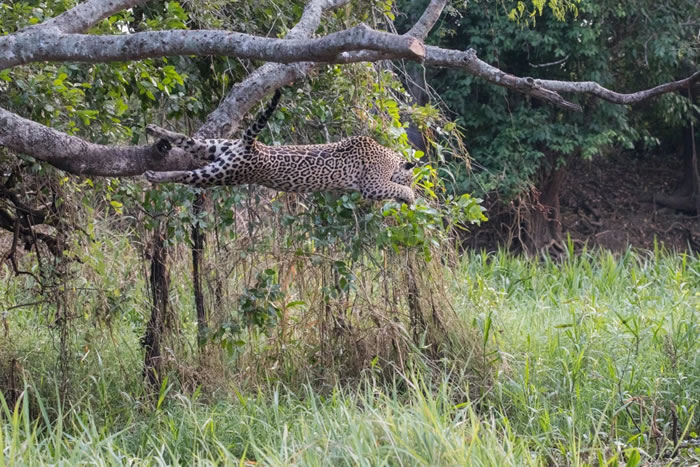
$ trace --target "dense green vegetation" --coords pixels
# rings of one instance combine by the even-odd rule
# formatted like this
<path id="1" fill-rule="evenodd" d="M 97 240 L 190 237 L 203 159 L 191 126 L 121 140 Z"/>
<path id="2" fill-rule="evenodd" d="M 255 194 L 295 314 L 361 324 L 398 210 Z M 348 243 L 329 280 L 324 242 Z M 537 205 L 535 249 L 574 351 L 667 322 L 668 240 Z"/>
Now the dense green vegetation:
<path id="1" fill-rule="evenodd" d="M 511 226 L 511 239 L 526 249 L 538 250 L 555 240 L 558 250 L 563 248 L 565 233 L 561 231 L 558 208 L 561 186 L 567 165 L 580 158 L 589 160 L 627 150 L 637 157 L 647 154 L 657 156 L 659 168 L 668 165 L 669 153 L 681 152 L 689 165 L 692 152 L 687 134 L 692 121 L 697 125 L 698 99 L 685 92 L 668 94 L 636 106 L 617 105 L 586 95 L 566 96 L 583 106 L 583 112 L 566 111 L 453 69 L 433 69 L 415 71 L 412 79 L 427 84 L 443 100 L 463 128 L 466 145 L 475 161 L 474 171 L 457 170 L 456 179 L 459 190 L 490 198 L 491 217 Z M 593 81 L 620 92 L 632 92 L 677 79 L 697 69 L 699 47 L 696 35 L 700 8 L 693 0 L 653 1 L 633 2 L 604 1 L 560 2 L 534 2 L 538 9 L 527 2 L 455 2 L 452 14 L 445 15 L 443 24 L 430 35 L 429 42 L 448 48 L 473 48 L 483 60 L 517 76 L 529 76 L 537 79 L 571 81 Z M 411 24 L 425 2 L 405 2 L 405 9 L 412 12 L 404 21 Z M 430 95 L 417 92 L 424 100 Z"/>
<path id="2" fill-rule="evenodd" d="M 586 253 L 555 262 L 545 259 L 523 259 L 504 254 L 466 255 L 448 275 L 454 331 L 479 340 L 470 360 L 452 343 L 438 362 L 416 352 L 403 368 L 386 371 L 391 362 L 376 360 L 361 373 L 334 383 L 322 378 L 286 379 L 282 373 L 262 373 L 250 378 L 259 357 L 249 354 L 222 354 L 207 385 L 186 387 L 187 369 L 198 364 L 196 355 L 182 360 L 154 397 L 144 393 L 138 340 L 133 315 L 143 307 L 142 284 L 120 304 L 124 312 L 112 315 L 106 328 L 84 324 L 74 331 L 81 348 L 70 356 L 71 382 L 60 381 L 50 340 L 51 332 L 42 325 L 43 312 L 17 309 L 11 315 L 3 353 L 13 352 L 27 382 L 13 404 L 2 403 L 0 432 L 5 448 L 0 464 L 21 465 L 55 462 L 113 464 L 238 464 L 241 458 L 274 465 L 378 465 L 382 464 L 431 465 L 623 464 L 671 461 L 674 440 L 688 447 L 700 427 L 700 259 L 661 252 L 627 253 L 618 258 L 606 253 Z M 19 278 L 2 282 L 2 297 L 21 303 Z M 183 311 L 180 337 L 196 347 L 196 332 Z M 686 463 L 698 462 L 700 450 L 691 446 L 675 453 Z M 110 269 L 116 280 L 128 282 L 132 266 L 121 264 Z M 295 357 L 290 344 L 288 366 L 303 367 L 311 363 Z M 63 403 L 55 403 L 61 389 L 69 395 Z M 189 285 L 178 281 L 176 289 L 185 291 Z"/>
<path id="3" fill-rule="evenodd" d="M 569 11 L 564 21 L 547 7 L 534 16 L 522 15 L 517 22 L 503 11 L 510 5 L 496 2 L 469 2 L 452 15 L 446 15 L 444 26 L 434 32 L 430 39 L 438 45 L 461 48 L 467 45 L 475 49 L 484 60 L 518 76 L 529 76 L 540 79 L 572 81 L 594 81 L 623 93 L 652 87 L 683 76 L 693 69 L 698 53 L 693 21 L 686 20 L 698 14 L 696 2 L 680 0 L 671 2 L 642 1 L 622 5 L 618 2 L 578 2 L 574 13 Z M 508 200 L 524 192 L 545 173 L 575 157 L 593 158 L 619 148 L 653 151 L 665 135 L 667 144 L 680 139 L 680 131 L 693 116 L 687 96 L 670 94 L 649 102 L 648 108 L 616 105 L 588 96 L 568 96 L 585 107 L 583 112 L 568 112 L 453 70 L 430 69 L 426 79 L 459 117 L 458 122 L 464 126 L 469 148 L 478 158 L 479 166 L 472 176 L 464 179 L 465 191 L 483 194 L 495 191 Z M 654 35 L 657 30 L 664 30 L 668 34 Z"/>

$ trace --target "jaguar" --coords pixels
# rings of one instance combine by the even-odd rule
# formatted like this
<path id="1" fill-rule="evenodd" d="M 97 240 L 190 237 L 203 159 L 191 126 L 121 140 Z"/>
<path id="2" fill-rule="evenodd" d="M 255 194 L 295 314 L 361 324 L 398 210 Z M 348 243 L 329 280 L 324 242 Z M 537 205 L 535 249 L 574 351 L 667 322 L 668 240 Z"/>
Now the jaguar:
<path id="1" fill-rule="evenodd" d="M 266 145 L 256 140 L 259 133 L 264 129 L 277 107 L 281 94 L 278 89 L 265 110 L 261 112 L 240 139 L 197 139 L 148 124 L 147 133 L 158 138 L 156 146 L 160 152 L 167 153 L 174 146 L 180 148 L 193 157 L 208 162 L 202 167 L 194 170 L 184 171 L 145 172 L 145 177 L 153 183 L 176 182 L 202 187 L 219 185 L 259 184 L 275 190 L 291 192 L 346 191 L 359 191 L 364 198 L 375 200 L 395 199 L 410 205 L 416 200 L 412 186 L 414 163 L 366 136 L 352 136 L 335 143 L 304 145 Z"/>

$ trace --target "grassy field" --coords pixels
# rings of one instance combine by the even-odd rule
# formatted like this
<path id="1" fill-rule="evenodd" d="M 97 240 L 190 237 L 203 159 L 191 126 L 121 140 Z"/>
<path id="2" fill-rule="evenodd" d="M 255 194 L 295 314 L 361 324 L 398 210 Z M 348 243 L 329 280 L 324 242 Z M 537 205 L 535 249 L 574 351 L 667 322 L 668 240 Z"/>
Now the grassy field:
<path id="1" fill-rule="evenodd" d="M 700 460 L 700 412 L 700 260 L 696 257 L 657 252 L 627 253 L 617 256 L 606 253 L 585 253 L 559 261 L 517 258 L 504 253 L 465 255 L 458 268 L 448 271 L 454 313 L 467 331 L 477 336 L 480 362 L 467 364 L 451 357 L 437 363 L 415 355 L 412 363 L 395 372 L 382 371 L 378 362 L 349 382 L 323 386 L 314 381 L 291 385 L 271 380 L 254 386 L 218 381 L 215 390 L 195 386 L 188 389 L 172 374 L 153 397 L 145 396 L 141 376 L 141 354 L 131 308 L 126 307 L 107 329 L 83 326 L 72 339 L 78 343 L 71 360 L 71 381 L 57 381 L 54 353 L 59 345 L 54 332 L 38 326 L 38 312 L 21 307 L 8 317 L 11 337 L 0 346 L 5 363 L 13 358 L 27 381 L 14 407 L 3 402 L 0 412 L 0 466 L 53 464 L 138 465 L 490 465 L 636 465 L 697 464 Z M 17 278 L 1 286 L 6 302 L 21 302 Z M 66 386 L 73 395 L 68 403 L 58 403 Z M 136 308 L 143 298 L 132 297 Z"/>

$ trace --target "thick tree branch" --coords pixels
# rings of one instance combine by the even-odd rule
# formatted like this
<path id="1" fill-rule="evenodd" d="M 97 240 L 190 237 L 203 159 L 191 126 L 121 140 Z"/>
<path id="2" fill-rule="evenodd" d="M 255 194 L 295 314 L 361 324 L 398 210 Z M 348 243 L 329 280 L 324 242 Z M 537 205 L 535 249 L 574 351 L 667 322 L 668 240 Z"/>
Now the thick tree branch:
<path id="1" fill-rule="evenodd" d="M 605 88 L 596 82 L 573 82 L 535 79 L 527 77 L 518 77 L 507 73 L 479 59 L 476 53 L 473 49 L 462 51 L 444 49 L 434 46 L 426 46 L 426 55 L 423 64 L 429 66 L 459 68 L 494 84 L 512 89 L 552 103 L 567 110 L 582 111 L 580 105 L 567 101 L 558 92 L 575 93 L 586 93 L 617 104 L 634 104 L 662 94 L 684 89 L 700 80 L 700 72 L 695 73 L 689 77 L 678 81 L 663 84 L 650 89 L 627 94 L 618 93 Z M 345 52 L 337 58 L 337 62 L 346 63 L 356 62 L 361 60 L 370 61 L 393 59 L 392 55 L 376 51 Z"/>
<path id="2" fill-rule="evenodd" d="M 610 102 L 618 104 L 634 104 L 662 94 L 676 91 L 687 88 L 700 80 L 700 71 L 696 72 L 687 78 L 673 82 L 666 83 L 649 89 L 625 94 L 612 91 L 595 82 L 572 82 L 538 79 L 534 80 L 535 84 L 555 92 L 563 92 L 586 93 L 593 95 Z"/>
<path id="3" fill-rule="evenodd" d="M 473 49 L 462 51 L 448 50 L 429 45 L 426 49 L 427 54 L 424 62 L 425 66 L 435 66 L 461 68 L 492 83 L 519 91 L 550 102 L 562 108 L 569 110 L 582 111 L 581 107 L 577 104 L 567 101 L 554 91 L 538 84 L 531 78 L 521 78 L 507 73 L 479 59 Z"/>
<path id="4" fill-rule="evenodd" d="M 461 68 L 472 74 L 495 84 L 517 90 L 570 110 L 581 110 L 579 105 L 565 100 L 557 93 L 561 92 L 572 93 L 587 93 L 617 104 L 634 104 L 658 95 L 684 89 L 696 82 L 700 81 L 700 71 L 687 78 L 677 81 L 660 85 L 653 88 L 626 94 L 618 93 L 605 88 L 596 82 L 571 82 L 517 77 L 504 72 L 497 68 L 479 59 L 473 49 L 461 52 L 427 45 L 424 63 L 427 66 L 439 66 Z"/>
<path id="5" fill-rule="evenodd" d="M 89 0 L 77 5 L 73 8 L 52 19 L 33 27 L 34 28 L 55 28 L 64 33 L 76 33 L 85 31 L 102 20 L 118 12 L 135 6 L 144 3 L 149 0 Z"/>
<path id="6" fill-rule="evenodd" d="M 310 0 L 307 4 L 301 18 L 293 28 L 286 34 L 286 39 L 304 39 L 310 37 L 315 31 L 319 27 L 322 14 L 327 10 L 337 8 L 348 3 L 351 0 Z"/>
<path id="7" fill-rule="evenodd" d="M 245 80 L 234 85 L 227 96 L 221 103 L 218 108 L 209 115 L 204 125 L 194 135 L 200 138 L 228 137 L 237 130 L 240 124 L 253 106 L 259 102 L 267 95 L 280 88 L 302 79 L 310 72 L 320 65 L 313 62 L 306 62 L 288 65 L 268 63 L 252 72 Z"/>
<path id="8" fill-rule="evenodd" d="M 195 135 L 199 137 L 209 138 L 217 136 L 227 137 L 236 130 L 249 110 L 266 95 L 280 88 L 303 78 L 314 69 L 318 67 L 319 63 L 305 62 L 291 65 L 269 63 L 257 69 L 244 81 L 235 85 L 221 104 L 208 118 L 206 122 Z M 287 35 L 285 40 L 307 38 L 317 29 L 323 12 L 346 4 L 350 0 L 312 0 L 307 5 L 301 19 Z M 423 40 L 437 21 L 448 0 L 432 0 L 417 23 L 404 37 L 412 37 Z M 362 54 L 375 52 L 359 51 L 354 53 L 358 61 L 365 61 Z M 340 54 L 333 59 L 335 60 L 344 55 Z"/>
<path id="9" fill-rule="evenodd" d="M 448 1 L 449 0 L 431 0 L 431 2 L 417 22 L 409 31 L 405 33 L 406 36 L 415 37 L 424 40 L 435 25 Z"/>
<path id="10" fill-rule="evenodd" d="M 249 110 L 266 95 L 277 89 L 290 84 L 304 77 L 312 70 L 318 66 L 316 63 L 307 62 L 290 65 L 268 63 L 257 69 L 247 78 L 234 86 L 216 110 L 211 113 L 202 127 L 194 135 L 201 138 L 228 137 L 236 130 Z M 350 0 L 309 0 L 299 21 L 287 34 L 286 40 L 292 40 L 305 39 L 311 36 L 319 26 L 322 15 L 326 10 L 336 8 L 348 3 Z"/>
<path id="11" fill-rule="evenodd" d="M 198 166 L 181 151 L 170 151 L 165 155 L 161 154 L 155 146 L 107 146 L 90 143 L 74 136 L 69 135 L 26 119 L 0 108 L 0 145 L 19 153 L 27 154 L 39 160 L 45 161 L 58 168 L 74 174 L 106 176 L 124 176 L 139 175 L 148 170 L 188 170 Z"/>
<path id="12" fill-rule="evenodd" d="M 329 62 L 342 52 L 357 50 L 380 50 L 396 58 L 404 58 L 412 60 L 422 60 L 425 55 L 425 49 L 422 42 L 412 37 L 404 37 L 374 30 L 362 24 L 350 29 L 330 34 L 321 38 L 288 40 L 253 36 L 241 33 L 211 30 L 152 31 L 126 35 L 93 35 L 53 33 L 40 30 L 31 30 L 7 38 L 7 48 L 0 58 L 0 69 L 37 61 L 66 61 L 96 63 L 120 61 L 129 61 L 166 56 L 201 55 L 227 56 L 271 62 L 287 63 L 304 61 Z"/>

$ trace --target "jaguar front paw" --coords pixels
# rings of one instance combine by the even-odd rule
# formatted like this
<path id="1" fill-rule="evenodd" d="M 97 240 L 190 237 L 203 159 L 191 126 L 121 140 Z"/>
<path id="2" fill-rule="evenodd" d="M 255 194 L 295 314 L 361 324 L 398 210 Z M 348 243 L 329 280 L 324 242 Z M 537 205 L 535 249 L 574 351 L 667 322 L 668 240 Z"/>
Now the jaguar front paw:
<path id="1" fill-rule="evenodd" d="M 150 171 L 150 170 L 143 173 L 144 177 L 149 181 L 153 183 L 157 183 L 161 181 L 161 177 L 158 172 Z"/>
<path id="2" fill-rule="evenodd" d="M 157 126 L 153 124 L 148 124 L 146 127 L 146 133 L 149 135 L 155 136 L 161 134 L 161 129 Z"/>

